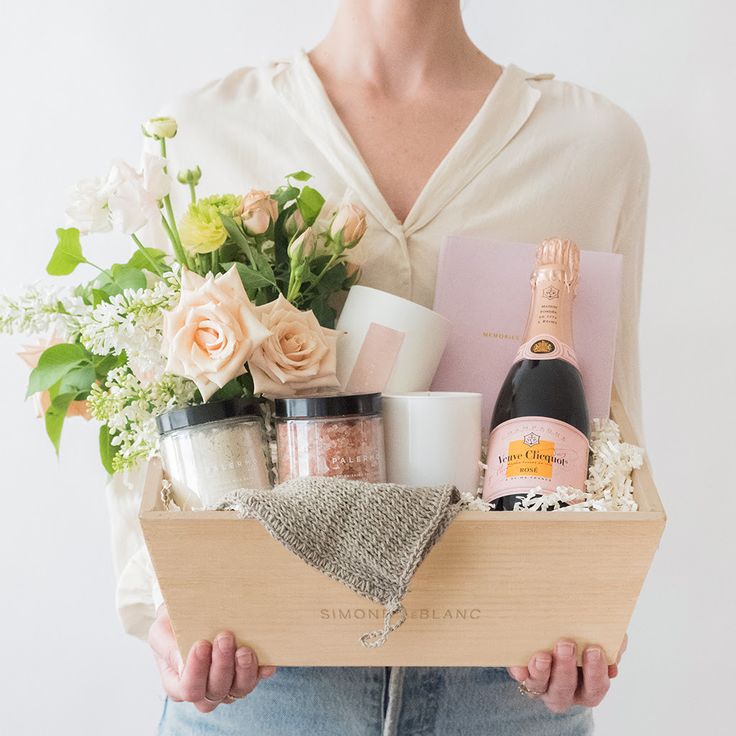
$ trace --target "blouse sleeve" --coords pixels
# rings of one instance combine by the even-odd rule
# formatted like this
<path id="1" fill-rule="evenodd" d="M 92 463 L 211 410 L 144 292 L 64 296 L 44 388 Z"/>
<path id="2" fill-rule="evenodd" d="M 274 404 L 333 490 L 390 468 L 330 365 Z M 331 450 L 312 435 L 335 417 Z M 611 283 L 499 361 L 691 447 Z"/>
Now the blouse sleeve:
<path id="1" fill-rule="evenodd" d="M 138 517 L 148 463 L 143 460 L 132 469 L 120 471 L 109 477 L 106 487 L 111 536 L 111 548 L 114 573 L 116 577 L 115 603 L 123 629 L 128 633 L 143 640 L 147 639 L 148 631 L 163 600 L 143 536 Z M 157 229 L 144 228 L 142 237 L 144 244 L 171 251 L 170 245 Z M 182 196 L 176 189 L 184 189 L 176 181 L 176 163 L 169 157 L 169 168 L 172 175 L 172 198 L 178 205 L 177 198 Z M 158 143 L 146 138 L 142 153 L 159 154 Z"/>
<path id="2" fill-rule="evenodd" d="M 644 441 L 641 408 L 640 370 L 639 359 L 639 322 L 649 179 L 649 163 L 645 143 L 640 131 L 631 120 L 627 184 L 615 236 L 614 251 L 623 254 L 622 296 L 618 330 L 618 344 L 614 369 L 614 384 L 638 434 L 640 441 Z"/>
<path id="3" fill-rule="evenodd" d="M 116 606 L 123 628 L 127 633 L 145 640 L 149 629 L 155 618 L 156 610 L 163 600 L 141 531 L 138 515 L 148 463 L 142 461 L 134 468 L 116 473 L 110 477 L 106 485 L 106 491 L 111 527 L 111 547 L 114 572 L 117 578 L 116 593 Z"/>

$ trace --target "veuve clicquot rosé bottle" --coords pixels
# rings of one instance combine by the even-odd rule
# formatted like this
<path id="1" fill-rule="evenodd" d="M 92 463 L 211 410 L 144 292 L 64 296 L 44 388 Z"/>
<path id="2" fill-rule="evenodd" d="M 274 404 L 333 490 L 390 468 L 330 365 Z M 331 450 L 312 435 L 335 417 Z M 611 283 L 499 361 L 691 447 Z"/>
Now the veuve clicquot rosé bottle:
<path id="1" fill-rule="evenodd" d="M 496 510 L 513 510 L 515 503 L 537 487 L 542 493 L 554 491 L 558 486 L 572 486 L 584 490 L 587 476 L 589 419 L 587 405 L 572 339 L 572 312 L 579 271 L 579 249 L 569 240 L 551 239 L 543 242 L 537 250 L 536 266 L 531 278 L 532 295 L 529 315 L 521 347 L 500 391 L 493 412 L 483 493 L 484 501 L 495 501 Z"/>

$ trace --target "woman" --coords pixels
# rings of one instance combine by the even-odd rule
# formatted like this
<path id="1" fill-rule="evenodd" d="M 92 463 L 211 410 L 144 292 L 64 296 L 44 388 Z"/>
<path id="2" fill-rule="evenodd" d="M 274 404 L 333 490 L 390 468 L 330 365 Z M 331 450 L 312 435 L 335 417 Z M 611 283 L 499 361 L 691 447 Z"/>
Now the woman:
<path id="1" fill-rule="evenodd" d="M 315 175 L 320 188 L 336 198 L 347 188 L 368 214 L 369 230 L 353 258 L 362 269 L 362 282 L 431 306 L 439 248 L 445 235 L 457 232 L 490 235 L 500 240 L 532 242 L 557 234 L 576 240 L 585 249 L 623 252 L 625 296 L 621 314 L 615 381 L 622 400 L 639 423 L 637 324 L 648 171 L 646 152 L 639 131 L 625 113 L 601 97 L 546 74 L 532 75 L 512 65 L 502 68 L 478 51 L 465 32 L 458 0 L 343 0 L 329 34 L 312 52 L 256 69 L 242 69 L 184 98 L 167 110 L 181 125 L 173 150 L 173 170 L 202 164 L 204 192 L 238 190 L 251 185 L 277 186 L 279 176 L 301 167 Z M 160 734 L 402 734 L 591 734 L 591 708 L 600 702 L 618 668 L 607 666 L 599 647 L 588 647 L 579 670 L 574 644 L 561 640 L 552 652 L 538 652 L 525 667 L 505 669 L 447 668 L 260 668 L 251 649 L 237 649 L 229 632 L 192 648 L 185 666 L 179 660 L 165 607 L 161 605 L 148 635 L 168 696 L 160 727 Z M 135 502 L 128 489 L 110 486 L 113 508 L 119 608 L 128 631 L 143 636 L 155 611 L 151 571 L 135 522 Z M 140 484 L 141 474 L 121 481 Z"/>

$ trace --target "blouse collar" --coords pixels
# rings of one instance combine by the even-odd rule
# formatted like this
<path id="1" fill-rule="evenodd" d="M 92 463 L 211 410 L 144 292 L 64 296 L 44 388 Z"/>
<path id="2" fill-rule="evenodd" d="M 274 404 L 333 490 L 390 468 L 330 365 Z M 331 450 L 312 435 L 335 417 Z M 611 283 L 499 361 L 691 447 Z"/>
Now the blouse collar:
<path id="1" fill-rule="evenodd" d="M 307 135 L 353 191 L 362 204 L 388 231 L 409 236 L 426 225 L 505 148 L 529 118 L 541 93 L 527 81 L 535 77 L 514 65 L 507 65 L 478 112 L 429 178 L 403 223 L 398 220 L 381 193 L 355 144 L 331 102 L 305 51 L 300 49 L 290 64 L 282 65 L 272 80 L 275 91 L 302 131 Z"/>

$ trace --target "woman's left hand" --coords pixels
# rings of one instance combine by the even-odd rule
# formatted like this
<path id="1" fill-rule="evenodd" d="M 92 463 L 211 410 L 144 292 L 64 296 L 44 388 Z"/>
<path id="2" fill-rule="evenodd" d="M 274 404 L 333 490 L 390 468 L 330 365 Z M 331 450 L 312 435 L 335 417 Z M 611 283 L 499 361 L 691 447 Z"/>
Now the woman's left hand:
<path id="1" fill-rule="evenodd" d="M 616 663 L 608 666 L 603 650 L 596 646 L 588 646 L 583 653 L 583 667 L 578 667 L 576 661 L 576 645 L 572 642 L 564 640 L 558 641 L 553 652 L 541 651 L 533 655 L 526 667 L 509 667 L 508 671 L 512 678 L 521 684 L 530 697 L 539 698 L 544 702 L 548 709 L 555 713 L 563 713 L 574 705 L 593 707 L 599 705 L 608 691 L 611 681 L 618 673 L 618 664 L 627 644 L 627 638 L 625 638 Z"/>

